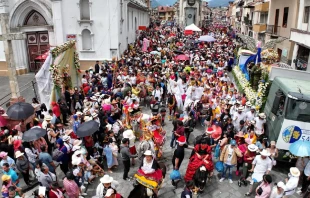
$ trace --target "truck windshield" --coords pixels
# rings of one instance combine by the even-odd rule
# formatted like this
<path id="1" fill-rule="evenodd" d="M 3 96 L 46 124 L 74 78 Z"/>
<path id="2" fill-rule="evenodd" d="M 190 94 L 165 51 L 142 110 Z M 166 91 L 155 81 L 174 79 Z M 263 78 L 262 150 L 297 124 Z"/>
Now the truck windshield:
<path id="1" fill-rule="evenodd" d="M 296 121 L 309 122 L 310 120 L 310 102 L 307 102 L 288 98 L 287 109 L 286 107 L 285 118 L 287 119 Z"/>

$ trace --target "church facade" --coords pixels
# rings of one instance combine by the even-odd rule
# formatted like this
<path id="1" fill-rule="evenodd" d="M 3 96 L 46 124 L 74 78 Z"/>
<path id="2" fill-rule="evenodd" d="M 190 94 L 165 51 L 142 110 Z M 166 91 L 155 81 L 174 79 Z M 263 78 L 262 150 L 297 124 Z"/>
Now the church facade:
<path id="1" fill-rule="evenodd" d="M 16 40 L 12 41 L 15 62 L 18 74 L 38 71 L 49 49 L 70 40 L 76 40 L 81 62 L 81 69 L 84 70 L 94 65 L 95 61 L 109 60 L 113 57 L 119 57 L 122 52 L 127 49 L 128 44 L 133 43 L 137 37 L 139 26 L 149 26 L 149 11 L 147 1 L 143 0 L 0 0 L 0 13 L 9 13 L 9 28 L 11 33 L 22 33 L 26 34 L 26 40 Z M 0 75 L 7 75 L 7 68 L 4 51 L 3 42 L 0 40 Z"/>

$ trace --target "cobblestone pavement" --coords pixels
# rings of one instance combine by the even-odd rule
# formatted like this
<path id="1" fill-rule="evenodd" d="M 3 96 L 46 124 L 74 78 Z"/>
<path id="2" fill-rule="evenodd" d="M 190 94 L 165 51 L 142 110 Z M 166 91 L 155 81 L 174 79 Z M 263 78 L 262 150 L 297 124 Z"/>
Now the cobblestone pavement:
<path id="1" fill-rule="evenodd" d="M 216 170 L 211 182 L 207 183 L 205 191 L 199 196 L 205 198 L 205 197 L 216 198 L 235 198 L 244 197 L 244 194 L 247 192 L 248 188 L 243 186 L 240 189 L 237 185 L 238 178 L 235 174 L 235 168 L 233 174 L 233 184 L 231 184 L 225 179 L 223 183 L 219 183 L 219 179 L 218 174 Z M 169 177 L 170 173 L 172 170 L 172 165 L 171 161 L 173 153 L 172 149 L 169 147 L 170 143 L 172 127 L 171 121 L 168 121 L 166 115 L 166 124 L 164 128 L 167 132 L 167 140 L 164 146 L 163 160 L 167 167 L 167 171 L 166 178 L 162 187 L 159 192 L 159 198 L 179 198 L 184 186 L 184 182 L 181 181 L 178 185 L 178 188 L 176 189 L 171 185 L 171 181 Z M 132 182 L 125 181 L 122 179 L 123 167 L 121 160 L 119 160 L 119 167 L 110 174 L 113 178 L 119 182 L 120 184 L 117 190 L 123 197 L 127 198 L 130 192 L 133 188 Z M 275 167 L 271 173 L 274 182 L 283 181 L 285 178 L 289 169 L 289 167 L 282 166 L 282 164 L 278 163 L 277 167 Z M 99 183 L 99 178 L 97 178 L 93 184 L 87 186 L 87 196 L 84 197 L 90 197 L 94 196 L 96 192 L 96 188 Z M 24 197 L 29 198 L 33 197 L 32 192 L 39 187 L 38 186 L 32 187 L 27 188 L 22 178 L 20 184 L 26 192 Z M 185 154 L 185 158 L 180 169 L 181 175 L 182 173 L 183 177 L 186 171 L 191 150 L 187 149 Z M 0 77 L 0 86 L 1 90 L 5 90 L 0 92 L 0 98 L 5 91 L 9 91 L 8 82 L 8 78 Z M 34 76 L 32 73 L 27 75 L 19 76 L 18 78 L 20 85 L 32 80 Z M 197 124 L 197 126 L 191 135 L 190 142 L 197 136 L 203 133 L 203 128 Z M 133 176 L 136 171 L 137 171 L 139 162 L 137 162 L 135 166 L 131 168 L 129 175 Z M 59 179 L 60 184 L 64 175 L 60 169 L 61 168 L 57 168 L 57 175 Z M 150 113 L 150 109 L 145 107 L 143 111 L 146 113 Z M 299 197 L 296 195 L 291 198 Z M 104 169 L 107 171 L 107 168 Z"/>

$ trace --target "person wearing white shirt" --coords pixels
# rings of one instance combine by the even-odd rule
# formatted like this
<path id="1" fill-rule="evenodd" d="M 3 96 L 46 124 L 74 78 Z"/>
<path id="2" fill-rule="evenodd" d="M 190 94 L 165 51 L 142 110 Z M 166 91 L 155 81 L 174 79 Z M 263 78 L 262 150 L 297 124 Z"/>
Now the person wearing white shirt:
<path id="1" fill-rule="evenodd" d="M 269 198 L 282 198 L 284 194 L 285 190 L 285 184 L 281 181 L 279 182 L 278 182 L 276 186 L 273 187 L 271 194 Z"/>
<path id="2" fill-rule="evenodd" d="M 260 113 L 254 120 L 256 121 L 255 127 L 256 131 L 263 132 L 264 132 L 264 125 L 266 122 L 266 115 L 264 113 Z"/>
<path id="3" fill-rule="evenodd" d="M 237 111 L 237 113 L 236 111 L 233 115 L 234 126 L 235 128 L 239 128 L 240 122 L 240 121 L 245 119 L 245 115 L 243 111 L 243 107 L 239 107 Z"/>
<path id="4" fill-rule="evenodd" d="M 82 84 L 87 84 L 87 82 L 86 75 L 83 75 L 81 80 Z"/>
<path id="5" fill-rule="evenodd" d="M 159 85 L 157 85 L 155 90 L 153 90 L 152 95 L 154 98 L 158 97 L 158 101 L 160 102 L 161 101 L 161 97 L 163 92 L 162 88 L 159 87 Z"/>
<path id="6" fill-rule="evenodd" d="M 285 190 L 284 197 L 287 198 L 291 195 L 293 195 L 295 193 L 295 189 L 297 188 L 299 181 L 300 172 L 297 167 L 291 167 L 290 169 L 290 173 L 288 174 L 288 178 L 286 178 Z"/>
<path id="7" fill-rule="evenodd" d="M 136 76 L 132 74 L 130 74 L 129 80 L 130 78 L 131 85 L 136 85 Z"/>
<path id="8" fill-rule="evenodd" d="M 255 106 L 252 106 L 250 110 L 251 111 L 246 112 L 245 120 L 248 122 L 251 122 L 249 121 L 254 120 L 255 116 Z"/>
<path id="9" fill-rule="evenodd" d="M 263 176 L 267 173 L 268 175 L 272 168 L 272 162 L 270 158 L 269 159 L 270 153 L 265 149 L 259 153 L 261 154 L 256 156 L 252 163 L 252 169 L 248 171 L 251 172 L 253 172 L 252 177 L 249 188 L 249 192 L 245 194 L 248 196 L 251 194 L 253 188 L 253 184 L 256 183 L 260 182 L 263 180 Z"/>

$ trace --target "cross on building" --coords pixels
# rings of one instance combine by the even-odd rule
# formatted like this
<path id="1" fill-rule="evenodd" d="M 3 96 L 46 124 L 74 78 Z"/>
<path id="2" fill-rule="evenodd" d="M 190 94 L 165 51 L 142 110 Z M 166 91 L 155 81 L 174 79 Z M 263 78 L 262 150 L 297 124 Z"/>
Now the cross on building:
<path id="1" fill-rule="evenodd" d="M 21 33 L 10 33 L 9 20 L 9 14 L 7 13 L 1 13 L 0 16 L 0 22 L 2 34 L 0 36 L 0 41 L 3 41 L 4 45 L 5 56 L 7 64 L 9 80 L 10 82 L 10 87 L 12 95 L 12 99 L 16 99 L 20 97 L 20 95 L 18 83 L 16 73 L 16 67 L 15 63 L 14 58 L 12 43 L 13 40 L 24 40 L 26 39 L 26 35 Z"/>

